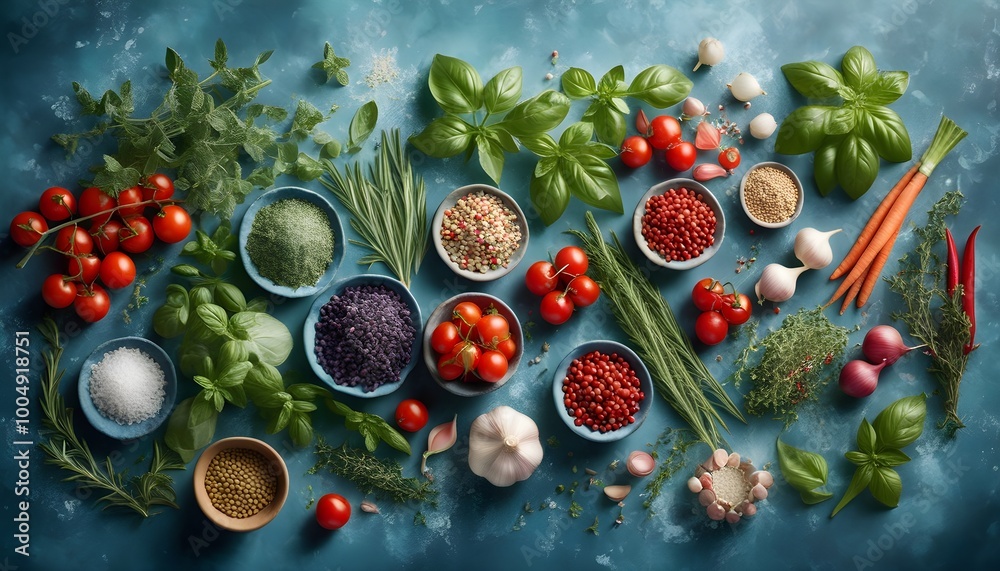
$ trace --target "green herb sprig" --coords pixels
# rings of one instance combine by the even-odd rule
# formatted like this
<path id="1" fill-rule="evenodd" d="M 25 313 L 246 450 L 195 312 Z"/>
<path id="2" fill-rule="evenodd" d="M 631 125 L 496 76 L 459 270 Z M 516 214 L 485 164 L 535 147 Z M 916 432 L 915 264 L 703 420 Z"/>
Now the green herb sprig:
<path id="1" fill-rule="evenodd" d="M 345 443 L 338 447 L 332 447 L 321 438 L 317 440 L 315 452 L 318 461 L 307 473 L 314 474 L 325 469 L 338 476 L 348 479 L 357 486 L 360 491 L 366 494 L 374 493 L 385 496 L 396 502 L 403 503 L 411 501 L 424 502 L 433 502 L 438 491 L 431 487 L 430 481 L 403 476 L 400 464 L 394 460 L 378 458 L 371 453 L 362 449 L 353 447 Z"/>
<path id="2" fill-rule="evenodd" d="M 184 466 L 170 450 L 162 451 L 158 442 L 154 442 L 153 456 L 149 471 L 126 481 L 124 474 L 116 471 L 110 457 L 102 464 L 98 463 L 85 440 L 77 436 L 73 423 L 73 409 L 67 407 L 59 389 L 64 371 L 59 368 L 63 350 L 59 337 L 59 328 L 52 319 L 46 318 L 37 327 L 50 347 L 43 351 L 44 371 L 41 381 L 42 394 L 40 402 L 45 430 L 40 446 L 49 463 L 71 473 L 64 480 L 78 483 L 82 487 L 104 492 L 96 501 L 106 507 L 127 508 L 146 518 L 156 514 L 155 506 L 178 508 L 172 479 L 166 472 L 170 470 L 183 470 Z"/>
<path id="3" fill-rule="evenodd" d="M 332 46 L 329 42 L 325 42 L 324 47 L 324 52 L 322 60 L 313 64 L 313 68 L 320 69 L 325 73 L 327 82 L 335 78 L 340 85 L 345 86 L 349 84 L 349 78 L 345 68 L 349 67 L 351 63 L 350 59 L 343 57 L 337 56 Z"/>
<path id="4" fill-rule="evenodd" d="M 803 502 L 810 505 L 822 502 L 832 497 L 832 493 L 819 489 L 826 485 L 828 477 L 828 466 L 826 460 L 818 454 L 794 447 L 785 443 L 778 439 L 777 444 L 778 461 L 782 475 L 791 487 L 798 491 Z"/>

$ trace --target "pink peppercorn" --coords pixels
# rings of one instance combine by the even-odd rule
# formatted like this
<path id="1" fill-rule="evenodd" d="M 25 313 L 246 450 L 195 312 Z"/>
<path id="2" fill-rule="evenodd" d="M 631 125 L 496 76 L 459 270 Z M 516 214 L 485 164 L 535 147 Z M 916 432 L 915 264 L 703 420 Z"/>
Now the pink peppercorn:
<path id="1" fill-rule="evenodd" d="M 714 244 L 714 235 L 717 221 L 714 212 L 704 201 L 701 195 L 684 187 L 677 189 L 671 189 L 661 195 L 652 196 L 645 205 L 645 213 L 642 218 L 642 234 L 649 248 L 668 261 L 684 261 L 701 255 L 705 249 Z"/>

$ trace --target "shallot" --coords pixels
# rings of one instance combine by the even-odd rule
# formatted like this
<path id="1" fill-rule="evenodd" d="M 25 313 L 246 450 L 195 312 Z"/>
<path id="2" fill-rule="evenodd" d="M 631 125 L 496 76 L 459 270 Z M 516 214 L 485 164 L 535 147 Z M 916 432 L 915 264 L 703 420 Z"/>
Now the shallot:
<path id="1" fill-rule="evenodd" d="M 873 364 L 884 363 L 889 366 L 894 363 L 901 357 L 910 351 L 925 346 L 923 345 L 909 347 L 904 343 L 900 334 L 894 327 L 887 325 L 877 325 L 867 333 L 862 344 L 862 351 L 868 361 Z"/>
<path id="2" fill-rule="evenodd" d="M 881 370 L 889 364 L 886 360 L 875 365 L 863 360 L 853 360 L 845 364 L 840 373 L 839 382 L 840 387 L 845 394 L 856 398 L 866 397 L 873 393 L 877 386 Z"/>
<path id="3" fill-rule="evenodd" d="M 719 63 L 724 59 L 725 51 L 723 44 L 716 38 L 709 37 L 704 39 L 699 43 L 698 52 L 698 62 L 692 71 L 697 71 L 703 65 L 713 66 Z"/>
<path id="4" fill-rule="evenodd" d="M 721 143 L 721 137 L 719 129 L 707 121 L 702 121 L 697 125 L 695 147 L 701 150 L 715 150 L 719 148 Z"/>
<path id="5" fill-rule="evenodd" d="M 777 124 L 773 116 L 769 113 L 761 113 L 752 120 L 749 125 L 751 135 L 758 139 L 766 139 L 771 136 L 777 127 Z"/>
<path id="6" fill-rule="evenodd" d="M 759 301 L 783 302 L 791 298 L 795 292 L 797 279 L 800 274 L 809 269 L 807 265 L 797 268 L 789 268 L 777 263 L 771 263 L 765 267 L 754 289 Z"/>
<path id="7" fill-rule="evenodd" d="M 760 95 L 766 94 L 755 77 L 748 73 L 741 71 L 731 83 L 726 85 L 737 100 L 747 102 Z"/>

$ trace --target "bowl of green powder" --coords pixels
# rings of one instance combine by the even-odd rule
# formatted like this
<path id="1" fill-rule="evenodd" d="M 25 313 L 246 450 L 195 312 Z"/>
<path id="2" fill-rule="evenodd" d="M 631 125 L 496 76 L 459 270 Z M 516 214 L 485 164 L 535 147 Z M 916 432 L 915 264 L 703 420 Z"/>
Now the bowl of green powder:
<path id="1" fill-rule="evenodd" d="M 258 285 L 269 292 L 286 297 L 304 297 L 313 295 L 328 286 L 335 275 L 344 255 L 344 237 L 339 217 L 330 202 L 318 193 L 300 187 L 282 187 L 267 192 L 252 203 L 243 218 L 239 234 L 240 251 L 245 270 Z"/>

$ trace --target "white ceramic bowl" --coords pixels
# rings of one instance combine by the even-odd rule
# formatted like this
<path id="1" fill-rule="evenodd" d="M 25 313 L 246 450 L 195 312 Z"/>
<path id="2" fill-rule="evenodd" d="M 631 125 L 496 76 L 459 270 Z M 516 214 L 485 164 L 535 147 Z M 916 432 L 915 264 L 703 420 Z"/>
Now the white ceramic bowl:
<path id="1" fill-rule="evenodd" d="M 765 228 L 781 228 L 790 225 L 801 213 L 804 202 L 804 195 L 802 185 L 798 177 L 790 168 L 783 164 L 776 162 L 767 161 L 755 164 L 746 172 L 741 180 L 739 190 L 740 202 L 743 209 L 749 219 L 756 224 Z M 747 206 L 745 195 L 745 186 L 749 175 L 756 170 L 765 167 L 770 167 L 776 169 L 785 173 L 792 179 L 798 191 L 798 197 L 795 209 L 791 217 L 776 223 L 763 221 L 751 214 Z"/>
<path id="2" fill-rule="evenodd" d="M 724 238 L 726 223 L 724 213 L 716 197 L 702 184 L 691 179 L 681 178 L 676 178 L 659 183 L 650 188 L 639 200 L 633 214 L 632 224 L 634 237 L 639 248 L 648 259 L 656 264 L 670 269 L 685 270 L 699 266 L 709 260 L 720 248 Z M 700 193 L 704 202 L 711 208 L 716 218 L 716 226 L 714 234 L 714 243 L 703 251 L 699 256 L 683 261 L 668 261 L 650 248 L 642 234 L 642 219 L 646 211 L 645 206 L 648 200 L 655 195 L 663 194 L 672 189 L 685 188 Z"/>

